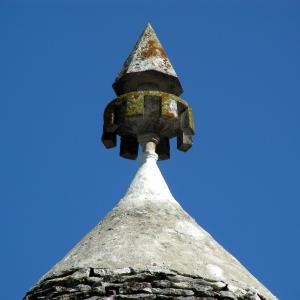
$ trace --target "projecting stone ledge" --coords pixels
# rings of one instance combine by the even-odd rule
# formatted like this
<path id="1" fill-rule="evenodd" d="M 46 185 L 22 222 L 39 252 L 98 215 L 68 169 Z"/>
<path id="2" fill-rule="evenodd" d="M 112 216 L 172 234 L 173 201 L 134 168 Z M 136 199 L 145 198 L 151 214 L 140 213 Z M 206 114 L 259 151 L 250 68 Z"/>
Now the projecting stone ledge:
<path id="1" fill-rule="evenodd" d="M 143 270 L 135 270 L 131 268 L 115 269 L 116 270 L 85 268 L 69 270 L 64 272 L 53 274 L 52 277 L 47 277 L 43 279 L 27 293 L 24 300 L 50 299 L 57 300 L 85 299 L 90 300 L 97 300 L 104 299 L 108 300 L 135 299 L 151 299 L 200 300 L 265 300 L 266 298 L 261 295 L 254 289 L 243 289 L 221 281 L 215 281 L 194 276 L 183 274 L 170 270 L 157 267 L 153 267 Z"/>

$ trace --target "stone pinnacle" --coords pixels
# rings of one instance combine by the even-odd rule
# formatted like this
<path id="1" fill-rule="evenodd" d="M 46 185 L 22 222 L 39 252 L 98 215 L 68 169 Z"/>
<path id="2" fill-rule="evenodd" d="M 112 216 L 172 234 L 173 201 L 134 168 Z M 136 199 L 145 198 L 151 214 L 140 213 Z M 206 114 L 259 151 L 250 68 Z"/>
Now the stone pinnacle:
<path id="1" fill-rule="evenodd" d="M 115 92 L 119 95 L 127 92 L 148 89 L 158 90 L 171 93 L 179 96 L 183 91 L 175 71 L 168 57 L 156 35 L 150 23 L 148 24 L 138 40 L 135 46 L 125 62 L 113 85 Z M 151 81 L 151 87 L 149 85 Z"/>
<path id="2" fill-rule="evenodd" d="M 192 145 L 192 137 L 195 133 L 192 109 L 187 102 L 178 97 L 183 91 L 177 75 L 153 29 L 149 23 L 143 32 L 116 79 L 113 85 L 113 87 L 118 97 L 109 103 L 106 108 L 104 114 L 104 121 L 102 141 L 106 148 L 111 148 L 116 146 L 117 140 L 116 138 L 118 134 L 121 140 L 120 149 L 120 156 L 129 159 L 137 159 L 139 144 L 144 148 L 147 142 L 151 142 L 155 144 L 155 148 L 159 160 L 170 159 L 170 152 L 169 139 L 176 137 L 178 150 L 186 152 Z"/>

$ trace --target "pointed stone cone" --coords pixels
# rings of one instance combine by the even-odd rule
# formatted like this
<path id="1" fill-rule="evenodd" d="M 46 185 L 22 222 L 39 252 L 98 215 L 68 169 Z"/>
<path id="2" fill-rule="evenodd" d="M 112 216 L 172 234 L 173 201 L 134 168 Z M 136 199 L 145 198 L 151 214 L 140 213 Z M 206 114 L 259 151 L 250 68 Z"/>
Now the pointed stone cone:
<path id="1" fill-rule="evenodd" d="M 29 293 L 25 299 L 34 299 L 35 293 L 41 295 L 52 289 L 59 287 L 58 292 L 64 287 L 69 295 L 77 291 L 91 295 L 109 295 L 109 285 L 117 295 L 113 298 L 79 298 L 82 299 L 156 299 L 156 294 L 166 295 L 166 299 L 174 299 L 175 295 L 180 296 L 188 296 L 195 295 L 195 300 L 200 295 L 210 297 L 206 299 L 250 299 L 254 300 L 267 299 L 277 299 L 235 259 L 186 213 L 172 195 L 156 163 L 157 153 L 144 153 L 143 162 L 132 182 L 126 194 L 112 211 L 66 255 L 63 259 L 52 268 Z M 142 287 L 136 287 L 136 282 L 144 282 Z M 133 296 L 120 295 L 125 293 L 130 294 L 130 288 Z M 165 279 L 161 284 L 156 281 Z M 111 282 L 122 282 L 116 285 Z M 62 299 L 76 299 L 67 297 Z M 88 288 L 83 286 L 89 284 Z"/>
<path id="2" fill-rule="evenodd" d="M 154 31 L 151 25 L 148 23 L 146 27 L 132 51 L 125 62 L 113 85 L 115 92 L 119 95 L 132 91 L 147 90 L 155 90 L 180 95 L 183 91 L 175 71 L 172 65 Z"/>

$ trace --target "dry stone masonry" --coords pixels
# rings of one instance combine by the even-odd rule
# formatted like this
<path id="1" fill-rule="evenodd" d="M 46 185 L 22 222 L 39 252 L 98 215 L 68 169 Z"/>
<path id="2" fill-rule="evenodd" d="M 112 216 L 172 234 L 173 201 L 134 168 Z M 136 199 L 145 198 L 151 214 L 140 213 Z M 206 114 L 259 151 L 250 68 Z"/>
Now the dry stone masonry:
<path id="1" fill-rule="evenodd" d="M 154 299 L 201 300 L 265 300 L 266 298 L 261 295 L 254 289 L 242 289 L 224 282 L 211 280 L 163 269 L 153 267 L 143 271 L 130 268 L 117 269 L 113 271 L 108 269 L 96 269 L 90 268 L 65 271 L 50 278 L 45 279 L 31 289 L 24 300 L 44 299 L 69 300 L 73 299 L 106 300 L 112 299 L 119 300 L 141 299 L 150 300 Z"/>

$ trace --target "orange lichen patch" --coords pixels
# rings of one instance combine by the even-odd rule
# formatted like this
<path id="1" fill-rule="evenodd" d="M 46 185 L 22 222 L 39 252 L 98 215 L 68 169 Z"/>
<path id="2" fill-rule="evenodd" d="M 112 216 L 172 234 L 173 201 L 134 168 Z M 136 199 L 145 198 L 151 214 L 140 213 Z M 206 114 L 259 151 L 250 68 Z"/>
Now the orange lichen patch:
<path id="1" fill-rule="evenodd" d="M 140 37 L 138 41 L 135 45 L 131 53 L 126 60 L 123 66 L 116 79 L 114 89 L 119 89 L 117 83 L 124 75 L 132 73 L 145 72 L 153 70 L 160 72 L 169 76 L 177 77 L 176 85 L 173 89 L 175 94 L 181 94 L 182 90 L 175 71 L 154 31 L 150 25 L 148 25 Z M 169 78 L 165 79 L 169 81 Z"/>
<path id="2" fill-rule="evenodd" d="M 171 118 L 175 118 L 176 116 L 172 113 L 168 111 L 167 110 L 164 114 L 164 116 Z"/>
<path id="3" fill-rule="evenodd" d="M 167 60 L 167 56 L 164 50 L 158 42 L 157 39 L 152 38 L 148 40 L 147 48 L 146 46 L 141 52 L 141 57 L 142 59 L 146 59 L 150 57 L 159 56 L 160 56 L 165 60 Z"/>
<path id="4" fill-rule="evenodd" d="M 165 65 L 168 69 L 172 68 L 172 66 L 169 62 L 168 59 L 164 59 L 164 63 Z"/>

